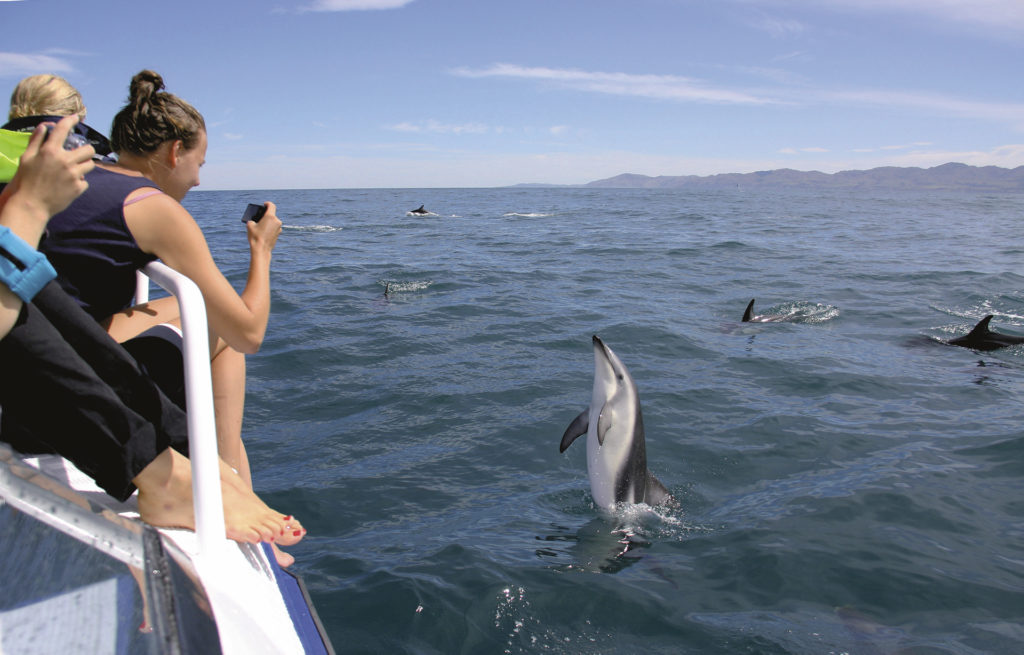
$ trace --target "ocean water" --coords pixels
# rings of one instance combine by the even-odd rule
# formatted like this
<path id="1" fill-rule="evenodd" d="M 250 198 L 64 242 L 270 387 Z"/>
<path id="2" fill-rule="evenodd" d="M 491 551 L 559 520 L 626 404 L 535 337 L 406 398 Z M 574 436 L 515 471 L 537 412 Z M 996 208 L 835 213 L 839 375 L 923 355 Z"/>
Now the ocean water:
<path id="1" fill-rule="evenodd" d="M 336 649 L 349 653 L 648 653 L 857 654 L 1024 653 L 1024 346 L 982 353 L 943 344 L 991 312 L 995 330 L 1024 335 L 1024 196 L 933 192 L 778 192 L 505 188 L 501 189 L 193 192 L 185 201 L 208 235 L 216 260 L 239 288 L 244 283 L 248 250 L 238 217 L 247 202 L 276 201 L 285 226 L 273 261 L 271 329 L 260 353 L 250 357 L 245 432 L 257 489 L 273 506 L 299 516 L 310 533 L 292 552 Z M 650 469 L 676 497 L 678 506 L 598 512 L 590 496 L 583 440 L 559 455 L 561 433 L 591 399 L 594 333 L 616 351 L 639 384 Z M 751 297 L 759 313 L 792 313 L 793 322 L 749 325 L 738 322 Z M 423 203 L 434 216 L 406 215 Z"/>

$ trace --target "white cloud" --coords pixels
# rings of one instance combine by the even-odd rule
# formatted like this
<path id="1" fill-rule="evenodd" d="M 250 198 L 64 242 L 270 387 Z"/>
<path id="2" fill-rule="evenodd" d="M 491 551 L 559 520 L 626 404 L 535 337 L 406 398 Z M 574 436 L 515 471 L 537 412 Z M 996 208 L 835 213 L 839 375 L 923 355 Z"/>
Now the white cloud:
<path id="1" fill-rule="evenodd" d="M 799 21 L 791 19 L 783 19 L 765 15 L 750 19 L 750 24 L 755 28 L 765 32 L 775 38 L 783 38 L 800 34 L 806 30 L 806 26 Z"/>
<path id="2" fill-rule="evenodd" d="M 305 8 L 310 11 L 323 11 L 328 12 L 343 11 L 397 9 L 411 3 L 414 0 L 317 0 L 313 4 Z"/>
<path id="3" fill-rule="evenodd" d="M 477 123 L 455 124 L 446 124 L 432 119 L 416 123 L 404 122 L 388 126 L 386 128 L 394 131 L 414 133 L 455 134 L 457 135 L 468 134 L 482 134 L 488 132 L 490 128 L 483 124 Z"/>
<path id="4" fill-rule="evenodd" d="M 793 155 L 797 155 L 801 153 L 812 154 L 820 154 L 829 152 L 828 149 L 820 147 L 809 147 L 797 148 L 787 147 L 779 150 L 779 154 Z"/>
<path id="5" fill-rule="evenodd" d="M 71 72 L 75 69 L 64 60 L 49 54 L 33 54 L 0 52 L 0 76 L 23 76 L 44 73 L 66 73 Z"/>
<path id="6" fill-rule="evenodd" d="M 829 6 L 842 9 L 874 12 L 915 14 L 932 18 L 955 24 L 969 24 L 997 29 L 1001 31 L 1024 31 L 1024 3 L 1019 0 L 742 0 L 748 4 L 753 1 L 758 4 L 781 5 L 803 5 L 818 9 Z"/>
<path id="7" fill-rule="evenodd" d="M 502 77 L 533 80 L 554 83 L 576 90 L 615 95 L 722 104 L 766 105 L 779 103 L 778 100 L 741 91 L 737 91 L 709 86 L 701 80 L 673 75 L 635 74 L 540 67 L 529 67 L 500 63 L 483 69 L 460 68 L 453 70 L 453 74 L 471 78 Z"/>
<path id="8" fill-rule="evenodd" d="M 884 151 L 890 151 L 907 150 L 913 148 L 918 148 L 933 145 L 931 142 L 916 142 L 908 144 L 903 144 L 885 145 L 877 148 Z"/>
<path id="9" fill-rule="evenodd" d="M 975 101 L 932 93 L 882 90 L 868 90 L 827 91 L 820 95 L 823 100 L 856 105 L 871 105 L 885 107 L 901 107 L 924 111 L 930 114 L 944 114 L 970 118 L 975 118 L 1020 125 L 1024 125 L 1024 104 Z"/>
<path id="10" fill-rule="evenodd" d="M 737 91 L 711 86 L 700 80 L 672 75 L 612 73 L 545 67 L 531 67 L 499 63 L 482 69 L 458 68 L 449 72 L 466 78 L 510 78 L 555 84 L 568 89 L 588 92 L 676 101 L 750 106 L 783 105 L 799 106 L 818 105 L 836 105 L 851 108 L 877 107 L 903 109 L 931 116 L 951 116 L 1002 123 L 1024 132 L 1024 103 L 995 102 L 969 99 L 929 92 L 879 89 L 814 89 L 803 79 L 769 68 L 746 67 L 733 69 L 771 79 L 777 83 L 773 88 L 755 92 Z"/>

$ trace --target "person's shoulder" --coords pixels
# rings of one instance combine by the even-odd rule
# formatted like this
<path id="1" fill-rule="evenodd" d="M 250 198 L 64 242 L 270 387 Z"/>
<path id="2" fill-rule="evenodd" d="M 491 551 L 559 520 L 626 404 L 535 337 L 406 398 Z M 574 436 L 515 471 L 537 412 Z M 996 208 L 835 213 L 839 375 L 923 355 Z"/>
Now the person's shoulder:
<path id="1" fill-rule="evenodd" d="M 125 208 L 126 212 L 134 208 L 142 209 L 140 213 L 153 219 L 164 220 L 170 219 L 194 221 L 188 211 L 176 200 L 169 196 L 154 185 L 141 186 L 128 194 L 125 200 Z"/>
<path id="2" fill-rule="evenodd" d="M 124 219 L 141 249 L 164 259 L 166 249 L 173 247 L 186 247 L 197 239 L 202 239 L 202 233 L 192 216 L 180 203 L 164 193 L 150 188 L 141 188 L 132 194 L 142 199 L 124 206 Z M 147 193 L 153 194 L 145 197 Z"/>

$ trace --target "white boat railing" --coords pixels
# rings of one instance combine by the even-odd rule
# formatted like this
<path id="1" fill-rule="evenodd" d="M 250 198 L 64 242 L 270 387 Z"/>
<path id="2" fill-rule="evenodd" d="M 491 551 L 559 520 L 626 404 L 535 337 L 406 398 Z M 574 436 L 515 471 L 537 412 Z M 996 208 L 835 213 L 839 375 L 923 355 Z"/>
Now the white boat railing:
<path id="1" fill-rule="evenodd" d="M 149 298 L 149 279 L 176 297 L 181 315 L 187 413 L 196 535 L 201 555 L 212 556 L 226 546 L 225 523 L 220 482 L 220 467 L 217 446 L 210 361 L 209 341 L 205 303 L 201 292 L 193 281 L 162 263 L 155 261 L 145 266 L 137 275 L 136 304 L 147 302 Z"/>

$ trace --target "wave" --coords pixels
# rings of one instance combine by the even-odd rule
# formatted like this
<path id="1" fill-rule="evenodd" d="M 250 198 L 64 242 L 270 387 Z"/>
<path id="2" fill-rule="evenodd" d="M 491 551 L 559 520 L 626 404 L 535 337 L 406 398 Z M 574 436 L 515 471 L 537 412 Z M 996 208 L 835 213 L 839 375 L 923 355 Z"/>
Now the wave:
<path id="1" fill-rule="evenodd" d="M 321 225 L 310 225 L 306 226 L 300 225 L 283 225 L 282 228 L 288 230 L 304 232 L 314 232 L 323 233 L 339 231 L 345 228 L 337 226 Z"/>
<path id="2" fill-rule="evenodd" d="M 412 281 L 404 282 L 388 281 L 386 280 L 381 282 L 385 288 L 387 293 L 391 294 L 396 293 L 421 291 L 427 289 L 435 283 L 431 280 L 425 281 Z"/>
<path id="3" fill-rule="evenodd" d="M 993 315 L 993 323 L 1014 326 L 1024 326 L 1024 315 L 1007 310 L 1001 310 L 995 307 L 991 300 L 984 300 L 976 305 L 966 309 L 954 307 L 945 307 L 938 305 L 929 305 L 935 310 L 953 317 L 959 318 L 972 323 L 976 323 L 989 314 Z M 961 329 L 963 326 L 946 326 L 946 329 L 955 331 Z"/>
<path id="4" fill-rule="evenodd" d="M 532 213 L 509 212 L 504 214 L 503 213 L 503 217 L 514 217 L 535 218 L 539 218 L 550 217 L 554 214 L 546 213 L 538 213 L 540 212 Z"/>
<path id="5" fill-rule="evenodd" d="M 783 303 L 761 310 L 756 313 L 774 316 L 781 316 L 783 322 L 812 324 L 823 323 L 836 318 L 841 312 L 835 305 L 798 301 Z"/>

